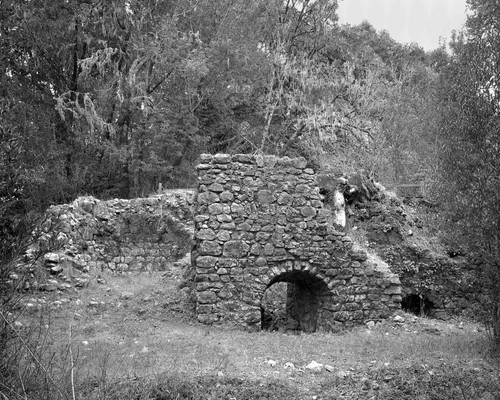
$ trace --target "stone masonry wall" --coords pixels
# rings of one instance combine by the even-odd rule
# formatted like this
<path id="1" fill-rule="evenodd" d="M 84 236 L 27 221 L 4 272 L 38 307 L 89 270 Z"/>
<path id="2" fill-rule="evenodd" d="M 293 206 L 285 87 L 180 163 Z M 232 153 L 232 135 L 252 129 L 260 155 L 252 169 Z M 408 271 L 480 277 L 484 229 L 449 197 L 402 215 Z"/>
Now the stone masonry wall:
<path id="1" fill-rule="evenodd" d="M 128 200 L 118 199 L 103 201 L 90 197 L 80 197 L 70 204 L 53 206 L 48 209 L 45 221 L 40 228 L 43 233 L 38 245 L 45 254 L 45 263 L 56 272 L 64 265 L 70 264 L 84 272 L 109 270 L 119 272 L 163 270 L 167 262 L 176 261 L 190 251 L 193 232 L 191 207 L 193 191 L 180 191 L 156 195 L 151 197 Z"/>
<path id="2" fill-rule="evenodd" d="M 389 271 L 387 264 L 357 246 L 342 232 L 336 230 L 331 223 L 332 215 L 323 205 L 313 170 L 307 168 L 305 159 L 278 158 L 274 156 L 232 155 L 202 155 L 198 166 L 199 186 L 194 208 L 195 231 L 192 258 L 195 274 L 198 321 L 209 324 L 231 324 L 259 330 L 261 322 L 261 300 L 266 289 L 276 282 L 294 283 L 297 294 L 294 300 L 303 304 L 292 305 L 303 331 L 332 330 L 365 322 L 387 318 L 400 307 L 401 289 L 398 277 Z"/>

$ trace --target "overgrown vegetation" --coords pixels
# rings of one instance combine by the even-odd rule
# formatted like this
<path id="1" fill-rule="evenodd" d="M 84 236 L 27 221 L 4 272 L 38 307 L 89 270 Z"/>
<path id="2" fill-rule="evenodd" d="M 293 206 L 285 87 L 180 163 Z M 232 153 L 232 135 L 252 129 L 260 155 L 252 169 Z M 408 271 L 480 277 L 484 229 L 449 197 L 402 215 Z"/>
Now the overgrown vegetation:
<path id="1" fill-rule="evenodd" d="M 19 320 L 26 326 L 16 329 L 24 340 L 29 333 L 28 322 L 40 318 L 38 336 L 32 336 L 32 341 L 16 342 L 16 352 L 12 353 L 12 381 L 3 380 L 0 392 L 10 399 L 111 399 L 128 398 L 151 399 L 205 399 L 226 398 L 311 399 L 313 395 L 319 398 L 359 399 L 377 396 L 381 398 L 409 398 L 417 394 L 424 398 L 439 399 L 453 398 L 463 391 L 465 398 L 495 395 L 499 389 L 498 367 L 490 357 L 488 340 L 475 324 L 446 323 L 403 314 L 406 324 L 398 324 L 388 321 L 378 324 L 369 330 L 364 327 L 337 335 L 320 333 L 304 335 L 265 332 L 253 333 L 193 324 L 179 296 L 178 281 L 170 274 L 164 277 L 159 273 L 125 276 L 101 274 L 102 283 L 92 282 L 90 286 L 77 292 L 47 293 L 33 294 L 26 300 L 41 307 L 26 308 Z M 332 367 L 331 371 L 312 372 L 304 367 L 313 360 Z"/>
<path id="2" fill-rule="evenodd" d="M 499 35 L 500 29 L 500 6 L 497 2 L 485 0 L 470 0 L 469 5 L 470 11 L 465 30 L 456 36 L 452 43 L 453 57 L 441 73 L 441 102 L 442 118 L 439 127 L 440 158 L 438 182 L 434 188 L 440 193 L 436 196 L 442 203 L 447 220 L 444 224 L 446 239 L 470 253 L 478 265 L 478 275 L 490 292 L 490 304 L 486 305 L 489 315 L 488 319 L 496 344 L 500 345 L 500 156 L 500 136 L 498 132 L 500 125 L 500 66 L 498 52 L 491 50 L 500 47 Z"/>
<path id="3" fill-rule="evenodd" d="M 164 187 L 190 186 L 194 183 L 193 166 L 200 152 L 261 152 L 283 155 L 303 155 L 316 167 L 371 171 L 388 184 L 420 180 L 433 166 L 433 125 L 437 117 L 435 88 L 440 69 L 450 58 L 442 48 L 428 54 L 416 45 L 400 45 L 384 32 L 378 33 L 367 22 L 355 27 L 337 25 L 336 1 L 228 1 L 224 0 L 156 1 L 143 0 L 106 2 L 98 1 L 57 0 L 47 4 L 43 1 L 4 1 L 1 5 L 2 31 L 0 37 L 2 95 L 5 101 L 4 123 L 12 125 L 12 135 L 18 138 L 23 156 L 18 163 L 30 171 L 31 193 L 42 206 L 55 202 L 65 202 L 83 193 L 104 197 L 132 197 L 149 193 L 162 183 Z"/>

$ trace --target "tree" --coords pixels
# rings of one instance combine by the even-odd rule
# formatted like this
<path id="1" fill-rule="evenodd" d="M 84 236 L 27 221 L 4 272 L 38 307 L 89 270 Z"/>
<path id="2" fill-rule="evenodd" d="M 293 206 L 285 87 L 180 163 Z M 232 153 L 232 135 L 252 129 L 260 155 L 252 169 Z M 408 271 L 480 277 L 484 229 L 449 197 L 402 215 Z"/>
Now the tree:
<path id="1" fill-rule="evenodd" d="M 440 118 L 438 103 L 438 93 L 439 73 L 425 63 L 409 63 L 403 66 L 400 72 L 400 78 L 392 84 L 386 95 L 386 105 L 381 123 L 381 145 L 385 150 L 386 158 L 389 164 L 386 179 L 394 184 L 419 183 L 426 181 L 431 181 L 435 173 L 435 166 L 437 162 L 437 128 Z"/>
<path id="2" fill-rule="evenodd" d="M 40 183 L 37 196 L 47 203 L 68 201 L 81 194 L 91 194 L 101 197 L 127 197 L 145 195 L 153 191 L 160 182 L 165 186 L 186 186 L 194 183 L 194 164 L 200 152 L 261 152 L 291 156 L 304 155 L 314 165 L 329 169 L 333 159 L 340 168 L 386 170 L 383 177 L 414 175 L 414 163 L 422 153 L 407 151 L 421 136 L 422 127 L 410 129 L 404 119 L 409 110 L 416 116 L 420 107 L 431 109 L 426 94 L 434 78 L 433 71 L 428 69 L 423 51 L 415 46 L 405 47 L 394 42 L 386 32 L 378 33 L 367 23 L 354 27 L 337 27 L 336 0 L 262 0 L 249 2 L 244 0 L 114 0 L 55 0 L 49 3 L 39 0 L 1 1 L 0 65 L 7 95 L 29 118 L 20 131 L 28 139 L 22 143 L 27 152 L 38 157 L 26 157 L 26 162 L 39 165 Z M 388 142 L 396 149 L 391 153 L 385 149 Z"/>
<path id="3" fill-rule="evenodd" d="M 171 176 L 172 168 L 181 163 L 186 151 L 193 143 L 197 128 L 194 113 L 200 102 L 198 88 L 200 80 L 206 72 L 206 55 L 198 35 L 193 32 L 184 32 L 179 29 L 180 15 L 190 12 L 191 2 L 180 2 L 168 1 L 152 2 L 138 1 L 96 2 L 79 6 L 78 18 L 70 28 L 74 32 L 80 30 L 86 39 L 86 51 L 78 61 L 77 90 L 69 88 L 58 95 L 58 110 L 74 132 L 79 132 L 79 140 L 98 149 L 101 159 L 112 158 L 120 167 L 120 196 L 125 197 L 143 195 L 152 191 L 158 182 L 167 180 Z"/>
<path id="4" fill-rule="evenodd" d="M 443 49 L 427 55 L 417 44 L 403 45 L 394 41 L 387 32 L 377 32 L 369 23 L 365 22 L 357 26 L 342 26 L 331 32 L 331 39 L 321 54 L 320 60 L 330 67 L 325 92 L 334 95 L 325 98 L 329 106 L 324 114 L 336 123 L 322 124 L 322 140 L 319 153 L 324 152 L 322 167 L 350 173 L 364 169 L 372 174 L 382 183 L 391 185 L 429 179 L 435 163 L 436 122 L 439 117 L 437 102 L 436 86 L 439 76 L 437 69 L 442 58 L 446 61 L 446 54 Z"/>
<path id="5" fill-rule="evenodd" d="M 76 92 L 78 88 L 79 60 L 86 55 L 87 44 L 85 35 L 78 29 L 71 29 L 78 17 L 79 9 L 84 3 L 74 1 L 70 2 L 57 0 L 49 3 L 41 1 L 5 1 L 0 4 L 2 19 L 0 41 L 2 58 L 0 58 L 1 78 L 4 98 L 10 102 L 14 111 L 10 120 L 20 138 L 19 142 L 22 148 L 23 160 L 28 168 L 36 167 L 39 184 L 29 197 L 40 200 L 39 206 L 43 207 L 53 202 L 62 202 L 70 200 L 80 193 L 95 193 L 93 172 L 106 169 L 100 167 L 94 148 L 86 145 L 77 131 L 72 129 L 73 115 L 64 121 L 55 110 L 56 98 L 66 91 Z"/>
<path id="6" fill-rule="evenodd" d="M 497 1 L 483 0 L 471 0 L 467 2 L 470 10 L 465 30 L 462 34 L 456 35 L 452 44 L 453 54 L 452 60 L 443 71 L 443 79 L 441 92 L 443 115 L 440 131 L 442 137 L 441 150 L 441 173 L 442 179 L 439 187 L 451 224 L 450 234 L 457 242 L 466 247 L 485 263 L 487 275 L 483 283 L 489 291 L 491 302 L 488 310 L 494 336 L 500 345 L 500 137 L 498 133 L 500 128 L 500 89 L 498 85 L 500 77 L 500 58 L 497 50 L 500 46 L 500 5 Z"/>

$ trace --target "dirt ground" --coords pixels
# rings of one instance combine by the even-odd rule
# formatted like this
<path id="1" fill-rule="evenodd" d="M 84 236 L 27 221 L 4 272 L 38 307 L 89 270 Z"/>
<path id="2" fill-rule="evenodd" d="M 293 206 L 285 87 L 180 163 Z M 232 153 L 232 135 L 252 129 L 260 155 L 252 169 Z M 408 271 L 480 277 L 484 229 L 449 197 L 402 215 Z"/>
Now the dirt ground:
<path id="1" fill-rule="evenodd" d="M 161 373 L 180 374 L 187 377 L 208 376 L 243 379 L 258 382 L 280 382 L 296 389 L 302 398 L 328 399 L 341 398 L 392 398 L 386 394 L 397 388 L 408 388 L 409 393 L 428 393 L 432 385 L 449 385 L 450 398 L 471 398 L 487 400 L 500 398 L 500 374 L 497 361 L 492 356 L 487 334 L 482 326 L 468 321 L 451 320 L 444 322 L 401 313 L 404 322 L 385 321 L 372 327 L 364 326 L 342 333 L 286 334 L 275 332 L 247 332 L 234 328 L 209 327 L 196 321 L 188 287 L 183 287 L 183 269 L 174 264 L 165 272 L 124 275 L 101 274 L 91 277 L 88 287 L 55 292 L 44 292 L 24 298 L 25 314 L 21 320 L 25 327 L 39 315 L 45 319 L 50 343 L 55 352 L 71 344 L 75 350 L 79 380 L 106 375 L 108 379 L 136 378 Z M 311 369 L 311 361 L 321 365 Z M 421 395 L 413 398 L 438 398 Z M 463 397 L 454 397 L 453 393 L 462 393 Z"/>

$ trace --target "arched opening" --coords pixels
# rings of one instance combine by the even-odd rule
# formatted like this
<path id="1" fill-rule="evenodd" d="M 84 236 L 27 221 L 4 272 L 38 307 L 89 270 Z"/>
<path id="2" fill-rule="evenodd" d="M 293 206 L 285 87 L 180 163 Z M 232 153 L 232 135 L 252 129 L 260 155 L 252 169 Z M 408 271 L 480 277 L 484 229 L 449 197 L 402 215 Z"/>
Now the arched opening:
<path id="1" fill-rule="evenodd" d="M 434 308 L 434 303 L 424 296 L 417 294 L 410 294 L 402 298 L 401 306 L 404 311 L 420 316 L 425 316 L 423 315 L 429 316 Z"/>
<path id="2" fill-rule="evenodd" d="M 266 330 L 276 330 L 282 332 L 295 332 L 300 331 L 310 333 L 315 332 L 317 328 L 319 312 L 322 304 L 322 300 L 323 294 L 329 289 L 324 282 L 307 271 L 299 271 L 297 270 L 284 273 L 277 276 L 268 284 L 261 301 L 261 329 Z"/>

